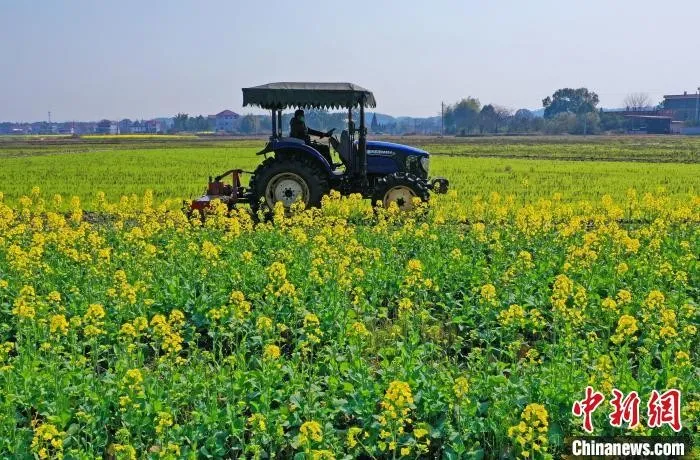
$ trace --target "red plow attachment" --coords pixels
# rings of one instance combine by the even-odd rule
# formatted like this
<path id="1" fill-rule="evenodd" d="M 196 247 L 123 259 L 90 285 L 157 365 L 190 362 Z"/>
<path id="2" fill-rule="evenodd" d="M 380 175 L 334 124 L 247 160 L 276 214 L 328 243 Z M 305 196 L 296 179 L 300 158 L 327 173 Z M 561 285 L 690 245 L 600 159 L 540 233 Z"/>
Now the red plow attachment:
<path id="1" fill-rule="evenodd" d="M 251 198 L 251 194 L 246 188 L 241 185 L 241 175 L 248 172 L 240 169 L 231 169 L 213 178 L 210 175 L 208 185 L 204 195 L 193 200 L 190 204 L 190 209 L 202 212 L 209 206 L 213 200 L 219 200 L 227 205 L 231 209 L 238 203 L 249 203 Z M 223 183 L 223 178 L 231 175 L 231 184 Z"/>

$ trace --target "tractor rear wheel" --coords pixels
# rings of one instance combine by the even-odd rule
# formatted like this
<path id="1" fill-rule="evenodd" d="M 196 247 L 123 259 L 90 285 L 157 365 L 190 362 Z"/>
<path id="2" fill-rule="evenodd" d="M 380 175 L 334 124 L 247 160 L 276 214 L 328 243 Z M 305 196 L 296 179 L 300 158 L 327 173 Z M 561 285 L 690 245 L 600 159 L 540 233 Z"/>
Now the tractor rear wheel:
<path id="1" fill-rule="evenodd" d="M 398 172 L 379 178 L 377 181 L 373 198 L 373 204 L 379 201 L 387 209 L 393 201 L 402 210 L 409 210 L 413 208 L 413 198 L 417 197 L 424 202 L 429 201 L 429 191 L 425 183 L 414 175 L 400 172 Z"/>
<path id="2" fill-rule="evenodd" d="M 270 210 L 274 208 L 276 202 L 280 201 L 287 210 L 297 201 L 301 201 L 308 207 L 318 207 L 321 203 L 322 196 L 330 191 L 327 173 L 313 160 L 290 156 L 285 156 L 280 158 L 269 158 L 259 165 L 250 180 L 250 188 L 253 193 L 253 198 L 251 205 L 253 211 L 257 211 L 260 205 L 264 206 Z"/>

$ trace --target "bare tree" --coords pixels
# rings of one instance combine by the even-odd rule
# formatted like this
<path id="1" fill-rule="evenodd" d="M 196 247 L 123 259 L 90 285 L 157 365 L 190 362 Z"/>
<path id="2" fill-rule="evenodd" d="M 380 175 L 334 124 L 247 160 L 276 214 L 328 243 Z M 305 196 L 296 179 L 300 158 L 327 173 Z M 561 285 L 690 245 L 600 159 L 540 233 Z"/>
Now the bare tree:
<path id="1" fill-rule="evenodd" d="M 513 116 L 513 112 L 511 109 L 498 105 L 494 105 L 495 112 L 496 116 L 496 132 L 498 132 L 499 127 L 506 125 L 509 119 Z"/>
<path id="2" fill-rule="evenodd" d="M 626 96 L 623 102 L 624 106 L 629 110 L 636 111 L 648 109 L 651 105 L 651 101 L 650 97 L 648 93 L 638 92 L 634 92 L 636 93 L 631 93 Z"/>

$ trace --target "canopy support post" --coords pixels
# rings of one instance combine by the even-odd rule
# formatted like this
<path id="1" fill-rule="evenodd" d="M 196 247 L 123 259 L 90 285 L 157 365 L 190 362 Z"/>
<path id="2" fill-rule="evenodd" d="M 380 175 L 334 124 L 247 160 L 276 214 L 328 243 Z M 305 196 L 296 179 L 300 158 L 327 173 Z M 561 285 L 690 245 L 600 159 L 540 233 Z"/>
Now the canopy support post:
<path id="1" fill-rule="evenodd" d="M 282 111 L 280 108 L 277 112 L 277 121 L 278 133 L 278 137 L 281 138 L 283 134 L 282 125 Z"/>
<path id="2" fill-rule="evenodd" d="M 365 100 L 364 95 L 360 102 L 360 123 L 358 149 L 358 154 L 360 165 L 360 174 L 363 186 L 367 185 L 367 131 L 365 124 L 365 112 L 364 108 Z"/>
<path id="3" fill-rule="evenodd" d="M 348 108 L 348 118 L 347 122 L 350 141 L 351 146 L 354 146 L 354 141 L 355 131 L 352 118 L 352 108 Z M 360 167 L 357 156 L 353 156 L 352 167 L 352 174 L 359 174 Z"/>
<path id="4" fill-rule="evenodd" d="M 272 139 L 275 139 L 277 136 L 277 132 L 276 119 L 277 121 L 276 114 L 276 110 L 272 108 L 271 112 L 272 130 Z"/>

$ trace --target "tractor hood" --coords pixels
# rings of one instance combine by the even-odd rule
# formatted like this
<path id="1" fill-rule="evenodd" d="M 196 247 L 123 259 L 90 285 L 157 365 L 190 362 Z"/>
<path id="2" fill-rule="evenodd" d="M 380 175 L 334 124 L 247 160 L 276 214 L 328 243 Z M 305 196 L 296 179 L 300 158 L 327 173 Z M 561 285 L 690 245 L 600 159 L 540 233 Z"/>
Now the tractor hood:
<path id="1" fill-rule="evenodd" d="M 416 156 L 429 156 L 428 152 L 411 146 L 389 142 L 379 141 L 367 141 L 367 155 L 387 155 L 399 153 Z"/>

